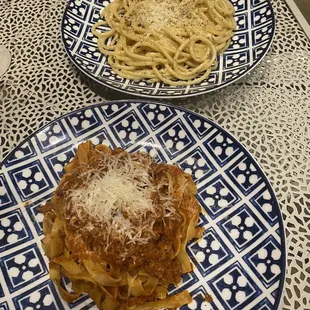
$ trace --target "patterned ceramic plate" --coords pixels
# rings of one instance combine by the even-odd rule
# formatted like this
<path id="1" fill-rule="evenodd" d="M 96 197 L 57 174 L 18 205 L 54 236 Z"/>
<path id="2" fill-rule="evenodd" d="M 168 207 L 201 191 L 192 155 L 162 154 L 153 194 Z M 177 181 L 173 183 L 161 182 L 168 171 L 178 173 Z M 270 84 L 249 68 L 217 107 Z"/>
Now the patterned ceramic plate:
<path id="1" fill-rule="evenodd" d="M 285 276 L 285 241 L 282 218 L 275 196 L 262 170 L 241 144 L 227 132 L 209 120 L 187 110 L 170 105 L 131 101 L 120 101 L 107 103 L 78 110 L 58 119 L 36 132 L 10 153 L 1 166 L 0 185 L 0 309 L 34 309 L 96 309 L 93 302 L 85 295 L 69 306 L 61 300 L 48 275 L 48 262 L 41 249 L 42 231 L 42 215 L 38 213 L 38 206 L 50 198 L 63 172 L 63 166 L 74 156 L 78 143 L 90 139 L 96 144 L 104 143 L 114 147 L 119 146 L 131 152 L 147 151 L 160 162 L 176 163 L 193 176 L 198 188 L 198 199 L 204 211 L 200 217 L 199 225 L 206 227 L 202 240 L 189 242 L 187 250 L 194 266 L 194 271 L 183 276 L 182 282 L 176 287 L 169 288 L 171 294 L 187 289 L 194 296 L 194 302 L 180 309 L 243 310 L 277 310 L 279 305 Z M 206 294 L 212 295 L 213 302 L 208 303 L 202 297 Z"/>
<path id="2" fill-rule="evenodd" d="M 100 53 L 97 47 L 97 38 L 92 35 L 91 30 L 91 26 L 98 21 L 100 12 L 111 0 L 70 0 L 63 16 L 61 29 L 63 42 L 67 53 L 74 64 L 84 73 L 96 81 L 115 90 L 144 97 L 165 98 L 187 97 L 206 93 L 218 89 L 235 81 L 243 76 L 256 66 L 262 59 L 269 49 L 274 35 L 275 25 L 274 14 L 269 0 L 231 0 L 236 10 L 235 18 L 237 23 L 237 29 L 230 45 L 226 52 L 222 56 L 218 57 L 218 66 L 215 70 L 211 72 L 210 76 L 200 84 L 191 86 L 171 86 L 161 83 L 151 83 L 144 81 L 138 82 L 129 80 L 121 77 L 114 73 L 109 65 L 105 60 L 105 56 Z"/>

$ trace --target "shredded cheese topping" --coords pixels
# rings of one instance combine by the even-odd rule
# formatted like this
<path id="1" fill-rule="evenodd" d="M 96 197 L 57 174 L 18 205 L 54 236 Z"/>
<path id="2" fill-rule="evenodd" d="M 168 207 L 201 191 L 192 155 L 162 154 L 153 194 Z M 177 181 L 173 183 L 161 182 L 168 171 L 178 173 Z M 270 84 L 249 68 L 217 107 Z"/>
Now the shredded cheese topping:
<path id="1" fill-rule="evenodd" d="M 189 26 L 195 23 L 197 16 L 194 15 L 199 11 L 199 7 L 196 6 L 195 1 L 189 0 L 144 0 L 137 6 L 136 10 L 132 11 L 130 15 L 131 19 L 150 29 L 161 29 L 166 27 L 183 26 Z M 204 23 L 211 21 L 205 18 Z"/>
<path id="2" fill-rule="evenodd" d="M 147 242 L 141 236 L 143 232 L 148 230 L 153 225 L 142 217 L 148 212 L 154 212 L 153 202 L 151 198 L 152 194 L 156 189 L 152 183 L 148 172 L 150 163 L 146 165 L 138 160 L 134 160 L 129 156 L 121 160 L 116 156 L 103 156 L 103 167 L 108 167 L 108 171 L 87 170 L 81 177 L 85 180 L 83 188 L 77 188 L 69 191 L 69 196 L 71 204 L 77 211 L 81 208 L 96 220 L 108 224 L 111 233 L 126 237 L 133 243 L 138 242 Z"/>

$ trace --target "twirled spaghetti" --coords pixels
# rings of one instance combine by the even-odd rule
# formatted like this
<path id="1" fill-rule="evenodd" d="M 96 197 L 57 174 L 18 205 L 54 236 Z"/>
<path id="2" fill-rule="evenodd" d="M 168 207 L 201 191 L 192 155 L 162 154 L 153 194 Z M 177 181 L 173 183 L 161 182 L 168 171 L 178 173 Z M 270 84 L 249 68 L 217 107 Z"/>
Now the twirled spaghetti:
<path id="1" fill-rule="evenodd" d="M 197 84 L 207 78 L 212 68 L 216 67 L 216 56 L 227 49 L 236 26 L 233 5 L 227 0 L 114 0 L 101 11 L 102 19 L 92 26 L 92 33 L 98 37 L 98 48 L 107 58 L 110 65 L 114 72 L 123 77 L 135 80 L 147 79 L 153 81 L 161 81 L 168 84 L 177 86 Z"/>
<path id="2" fill-rule="evenodd" d="M 73 161 L 66 165 L 65 172 L 53 197 L 41 210 L 44 214 L 43 229 L 45 235 L 42 246 L 50 261 L 50 277 L 57 284 L 60 294 L 66 301 L 71 302 L 78 298 L 81 293 L 88 293 L 100 310 L 143 310 L 179 307 L 190 302 L 192 298 L 187 291 L 171 296 L 167 296 L 168 284 L 179 282 L 183 273 L 191 272 L 192 268 L 186 249 L 186 242 L 202 235 L 202 229 L 197 227 L 200 208 L 195 197 L 196 187 L 191 177 L 175 166 L 155 163 L 147 154 L 141 153 L 130 154 L 119 148 L 112 151 L 104 145 L 93 146 L 89 141 L 79 145 L 76 155 Z M 61 285 L 61 276 L 66 276 L 71 280 L 74 293 L 67 292 Z"/>

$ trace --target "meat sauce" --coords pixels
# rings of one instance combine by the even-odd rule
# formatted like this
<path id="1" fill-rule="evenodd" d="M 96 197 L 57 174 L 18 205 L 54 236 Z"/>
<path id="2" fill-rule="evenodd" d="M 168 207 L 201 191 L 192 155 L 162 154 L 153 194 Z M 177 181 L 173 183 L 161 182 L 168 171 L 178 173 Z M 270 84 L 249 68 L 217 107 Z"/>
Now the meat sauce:
<path id="1" fill-rule="evenodd" d="M 159 278 L 163 284 L 178 283 L 181 279 L 182 270 L 181 264 L 176 257 L 176 245 L 181 242 L 182 234 L 181 228 L 184 220 L 184 215 L 190 217 L 193 212 L 197 212 L 199 207 L 196 201 L 194 203 L 181 198 L 174 201 L 174 208 L 179 211 L 172 216 L 163 219 L 163 215 L 160 210 L 158 193 L 152 197 L 153 202 L 158 210 L 155 214 L 151 213 L 146 215 L 146 218 L 154 216 L 154 225 L 152 230 L 148 236 L 151 236 L 146 244 L 124 242 L 116 238 L 111 238 L 107 244 L 107 227 L 84 212 L 78 214 L 74 208 L 68 208 L 69 202 L 66 195 L 66 191 L 71 188 L 81 187 L 85 186 L 82 179 L 79 178 L 79 174 L 86 167 L 74 167 L 73 172 L 66 175 L 65 181 L 60 184 L 57 190 L 52 203 L 55 213 L 62 218 L 63 218 L 70 237 L 70 247 L 72 251 L 72 255 L 76 254 L 77 258 L 86 257 L 91 253 L 91 259 L 99 263 L 105 262 L 115 265 L 119 265 L 122 271 L 128 271 L 138 269 L 143 270 L 152 276 Z M 156 185 L 163 183 L 167 171 L 176 178 L 179 175 L 184 174 L 178 167 L 155 163 L 151 165 L 150 173 Z M 98 156 L 96 152 L 90 158 L 88 166 L 92 168 L 96 168 L 98 164 Z M 111 156 L 125 151 L 119 149 L 113 150 Z M 163 186 L 162 190 L 163 194 L 168 189 Z M 92 229 L 87 229 L 88 225 L 91 225 Z M 50 208 L 47 203 L 46 208 Z M 179 214 L 180 209 L 182 214 Z"/>

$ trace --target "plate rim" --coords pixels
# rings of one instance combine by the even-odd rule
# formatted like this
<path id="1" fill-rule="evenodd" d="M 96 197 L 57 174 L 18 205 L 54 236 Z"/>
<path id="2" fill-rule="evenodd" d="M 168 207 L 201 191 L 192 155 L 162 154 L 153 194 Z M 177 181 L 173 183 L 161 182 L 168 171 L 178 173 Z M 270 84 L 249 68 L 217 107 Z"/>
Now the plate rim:
<path id="1" fill-rule="evenodd" d="M 209 123 L 217 129 L 221 130 L 236 142 L 244 153 L 256 164 L 260 171 L 267 188 L 270 192 L 272 197 L 274 199 L 278 214 L 280 234 L 281 241 L 283 241 L 282 250 L 283 258 L 282 256 L 281 263 L 283 267 L 283 272 L 281 272 L 279 287 L 277 288 L 279 291 L 275 299 L 272 310 L 280 310 L 280 305 L 281 305 L 284 293 L 287 263 L 287 250 L 285 228 L 283 216 L 276 194 L 265 173 L 261 166 L 254 157 L 236 137 L 224 128 L 209 118 L 196 112 L 190 110 L 190 109 L 167 102 L 161 102 L 142 99 L 124 99 L 120 100 L 112 100 L 100 103 L 85 106 L 63 114 L 45 124 L 23 139 L 6 155 L 0 163 L 0 172 L 6 161 L 15 151 L 19 147 L 34 137 L 40 132 L 55 122 L 64 119 L 70 115 L 85 110 L 107 105 L 120 104 L 126 103 L 131 105 L 154 104 L 160 106 L 165 106 L 173 109 L 177 109 L 181 111 L 198 117 Z"/>
<path id="2" fill-rule="evenodd" d="M 120 87 L 113 86 L 97 78 L 90 73 L 79 65 L 73 57 L 65 43 L 64 32 L 64 24 L 65 16 L 69 10 L 70 4 L 75 0 L 69 0 L 64 11 L 61 22 L 60 28 L 62 45 L 67 55 L 76 68 L 92 80 L 103 86 L 118 92 L 137 97 L 160 99 L 188 98 L 196 96 L 200 96 L 206 94 L 219 90 L 236 82 L 241 79 L 247 75 L 256 67 L 260 64 L 270 50 L 273 43 L 275 37 L 276 23 L 274 10 L 272 5 L 271 0 L 266 0 L 268 3 L 271 11 L 272 21 L 272 31 L 271 38 L 268 42 L 268 46 L 257 61 L 250 66 L 245 72 L 237 76 L 228 82 L 223 83 L 217 86 L 212 87 L 208 89 L 194 93 L 177 95 L 152 95 L 136 93 L 135 91 L 129 91 Z"/>

